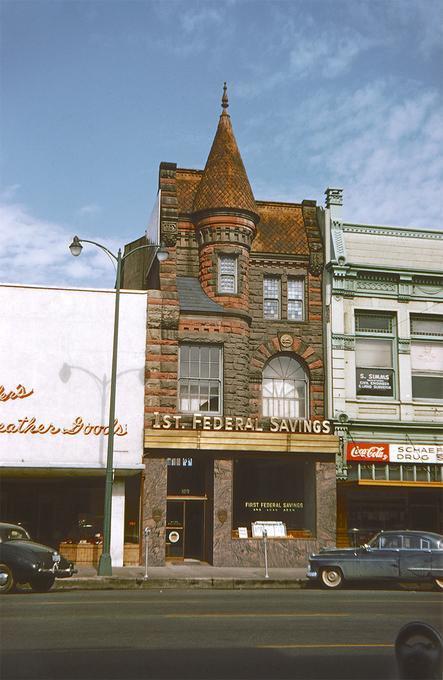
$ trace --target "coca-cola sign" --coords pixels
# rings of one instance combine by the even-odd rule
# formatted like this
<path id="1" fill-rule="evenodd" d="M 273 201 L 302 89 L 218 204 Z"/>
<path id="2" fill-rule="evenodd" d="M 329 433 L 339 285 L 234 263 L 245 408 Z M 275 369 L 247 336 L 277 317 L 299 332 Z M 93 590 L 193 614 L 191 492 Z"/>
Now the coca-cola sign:
<path id="1" fill-rule="evenodd" d="M 389 445 L 386 443 L 358 442 L 348 442 L 347 447 L 347 461 L 374 463 L 385 463 L 389 462 Z"/>

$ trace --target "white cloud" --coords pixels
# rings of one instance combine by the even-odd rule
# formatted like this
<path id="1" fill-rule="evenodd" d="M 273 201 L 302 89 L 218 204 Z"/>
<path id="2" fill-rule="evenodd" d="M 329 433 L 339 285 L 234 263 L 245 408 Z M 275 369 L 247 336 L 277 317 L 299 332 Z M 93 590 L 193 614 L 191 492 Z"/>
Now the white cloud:
<path id="1" fill-rule="evenodd" d="M 79 208 L 78 213 L 81 216 L 91 216 L 99 214 L 102 210 L 101 206 L 97 205 L 99 204 L 87 204 Z"/>
<path id="2" fill-rule="evenodd" d="M 443 201 L 441 188 L 443 184 L 443 121 L 441 115 L 443 96 L 431 89 L 396 85 L 385 79 L 349 91 L 317 92 L 303 99 L 294 110 L 274 114 L 274 120 L 258 118 L 248 130 L 248 138 L 263 139 L 259 131 L 267 129 L 265 140 L 260 145 L 248 144 L 245 148 L 253 161 L 246 160 L 255 196 L 262 199 L 298 201 L 304 198 L 314 198 L 323 206 L 326 186 L 338 186 L 344 189 L 344 217 L 347 221 L 443 229 Z M 284 170 L 285 180 L 279 186 L 266 169 L 278 163 Z"/>
<path id="3" fill-rule="evenodd" d="M 431 226 L 443 228 L 441 217 L 442 209 L 443 158 L 441 144 L 443 133 L 443 122 L 440 115 L 443 100 L 434 92 L 424 91 L 401 95 L 387 84 L 378 84 L 363 91 L 363 100 L 371 102 L 371 106 L 362 108 L 360 98 L 353 95 L 340 103 L 336 102 L 335 115 L 331 109 L 328 128 L 324 134 L 319 129 L 313 139 L 316 146 L 314 160 L 318 166 L 323 163 L 332 185 L 337 184 L 345 188 L 344 213 L 348 221 L 376 222 L 409 226 Z M 315 126 L 315 120 L 309 122 Z"/>
<path id="4" fill-rule="evenodd" d="M 203 31 L 214 24 L 221 24 L 224 15 L 214 6 L 202 6 L 197 9 L 189 9 L 182 14 L 179 15 L 179 21 L 184 31 L 188 34 L 197 31 Z"/>
<path id="5" fill-rule="evenodd" d="M 34 216 L 21 204 L 1 200 L 0 205 L 0 219 L 2 238 L 0 253 L 0 282 L 7 283 L 94 287 L 104 288 L 113 287 L 115 274 L 107 256 L 93 247 L 84 250 L 80 258 L 73 258 L 68 247 L 72 240 L 73 230 L 66 227 Z M 111 250 L 115 247 L 114 243 L 104 242 Z M 104 241 L 99 237 L 90 236 L 91 240 Z"/>

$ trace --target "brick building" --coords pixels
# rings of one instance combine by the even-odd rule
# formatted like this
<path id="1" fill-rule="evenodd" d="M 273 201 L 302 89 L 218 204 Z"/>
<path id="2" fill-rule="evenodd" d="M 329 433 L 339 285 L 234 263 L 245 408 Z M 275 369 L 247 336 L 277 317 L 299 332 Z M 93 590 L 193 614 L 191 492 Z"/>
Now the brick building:
<path id="1" fill-rule="evenodd" d="M 225 87 L 217 130 L 204 170 L 178 168 L 173 162 L 159 164 L 158 236 L 170 252 L 168 260 L 149 269 L 143 251 L 129 259 L 123 275 L 125 288 L 148 289 L 148 315 L 145 394 L 144 480 L 142 498 L 143 526 L 149 528 L 150 563 L 163 564 L 165 559 L 199 559 L 218 566 L 261 565 L 263 528 L 269 537 L 269 566 L 304 565 L 310 552 L 335 541 L 336 480 L 334 463 L 339 443 L 324 416 L 324 392 L 322 294 L 323 247 L 315 201 L 284 203 L 255 200 L 233 131 Z M 143 243 L 144 238 L 127 245 L 129 250 Z"/>

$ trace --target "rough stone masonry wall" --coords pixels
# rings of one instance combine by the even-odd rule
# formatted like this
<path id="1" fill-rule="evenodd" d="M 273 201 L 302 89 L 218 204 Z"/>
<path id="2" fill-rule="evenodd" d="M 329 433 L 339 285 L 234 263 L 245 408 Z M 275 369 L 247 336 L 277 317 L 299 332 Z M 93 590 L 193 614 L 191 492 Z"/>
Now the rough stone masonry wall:
<path id="1" fill-rule="evenodd" d="M 250 372 L 250 410 L 252 416 L 260 416 L 262 411 L 261 406 L 261 382 L 263 369 L 267 361 L 275 354 L 286 351 L 294 352 L 307 369 L 310 377 L 310 399 L 311 417 L 324 417 L 324 385 L 323 340 L 321 304 L 321 277 L 309 273 L 307 258 L 298 260 L 286 258 L 277 261 L 255 256 L 251 258 L 250 279 L 250 311 L 252 318 L 250 334 L 251 367 Z M 281 281 L 281 319 L 275 321 L 263 319 L 263 279 L 266 275 L 279 277 Z M 286 314 L 287 306 L 287 281 L 289 277 L 302 277 L 305 282 L 305 321 L 289 321 Z M 288 347 L 281 344 L 280 340 L 283 335 L 290 335 L 293 343 Z"/>
<path id="2" fill-rule="evenodd" d="M 207 343 L 223 346 L 223 386 L 224 398 L 223 411 L 225 415 L 236 415 L 243 416 L 248 415 L 249 405 L 249 323 L 241 318 L 227 317 L 196 318 L 184 317 L 180 318 L 180 327 L 179 338 L 180 342 Z"/>

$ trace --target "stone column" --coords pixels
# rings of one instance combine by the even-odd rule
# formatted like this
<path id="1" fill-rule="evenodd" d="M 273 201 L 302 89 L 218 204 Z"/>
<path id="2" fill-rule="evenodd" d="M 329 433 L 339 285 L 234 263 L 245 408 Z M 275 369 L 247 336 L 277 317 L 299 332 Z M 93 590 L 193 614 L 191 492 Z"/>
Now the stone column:
<path id="1" fill-rule="evenodd" d="M 165 562 L 165 550 L 167 479 L 167 463 L 166 458 L 145 458 L 145 472 L 143 492 L 143 520 L 141 529 L 142 539 L 142 555 L 145 555 L 145 541 L 143 531 L 146 527 L 150 529 L 149 539 L 149 564 L 152 566 L 162 566 Z"/>
<path id="2" fill-rule="evenodd" d="M 321 545 L 335 545 L 336 535 L 336 473 L 335 462 L 316 462 L 316 492 L 317 514 L 317 539 Z"/>
<path id="3" fill-rule="evenodd" d="M 214 460 L 214 516 L 213 520 L 214 524 L 213 539 L 213 562 L 214 566 L 231 566 L 232 562 L 232 540 L 231 536 L 232 518 L 232 495 L 233 473 L 233 460 Z"/>

